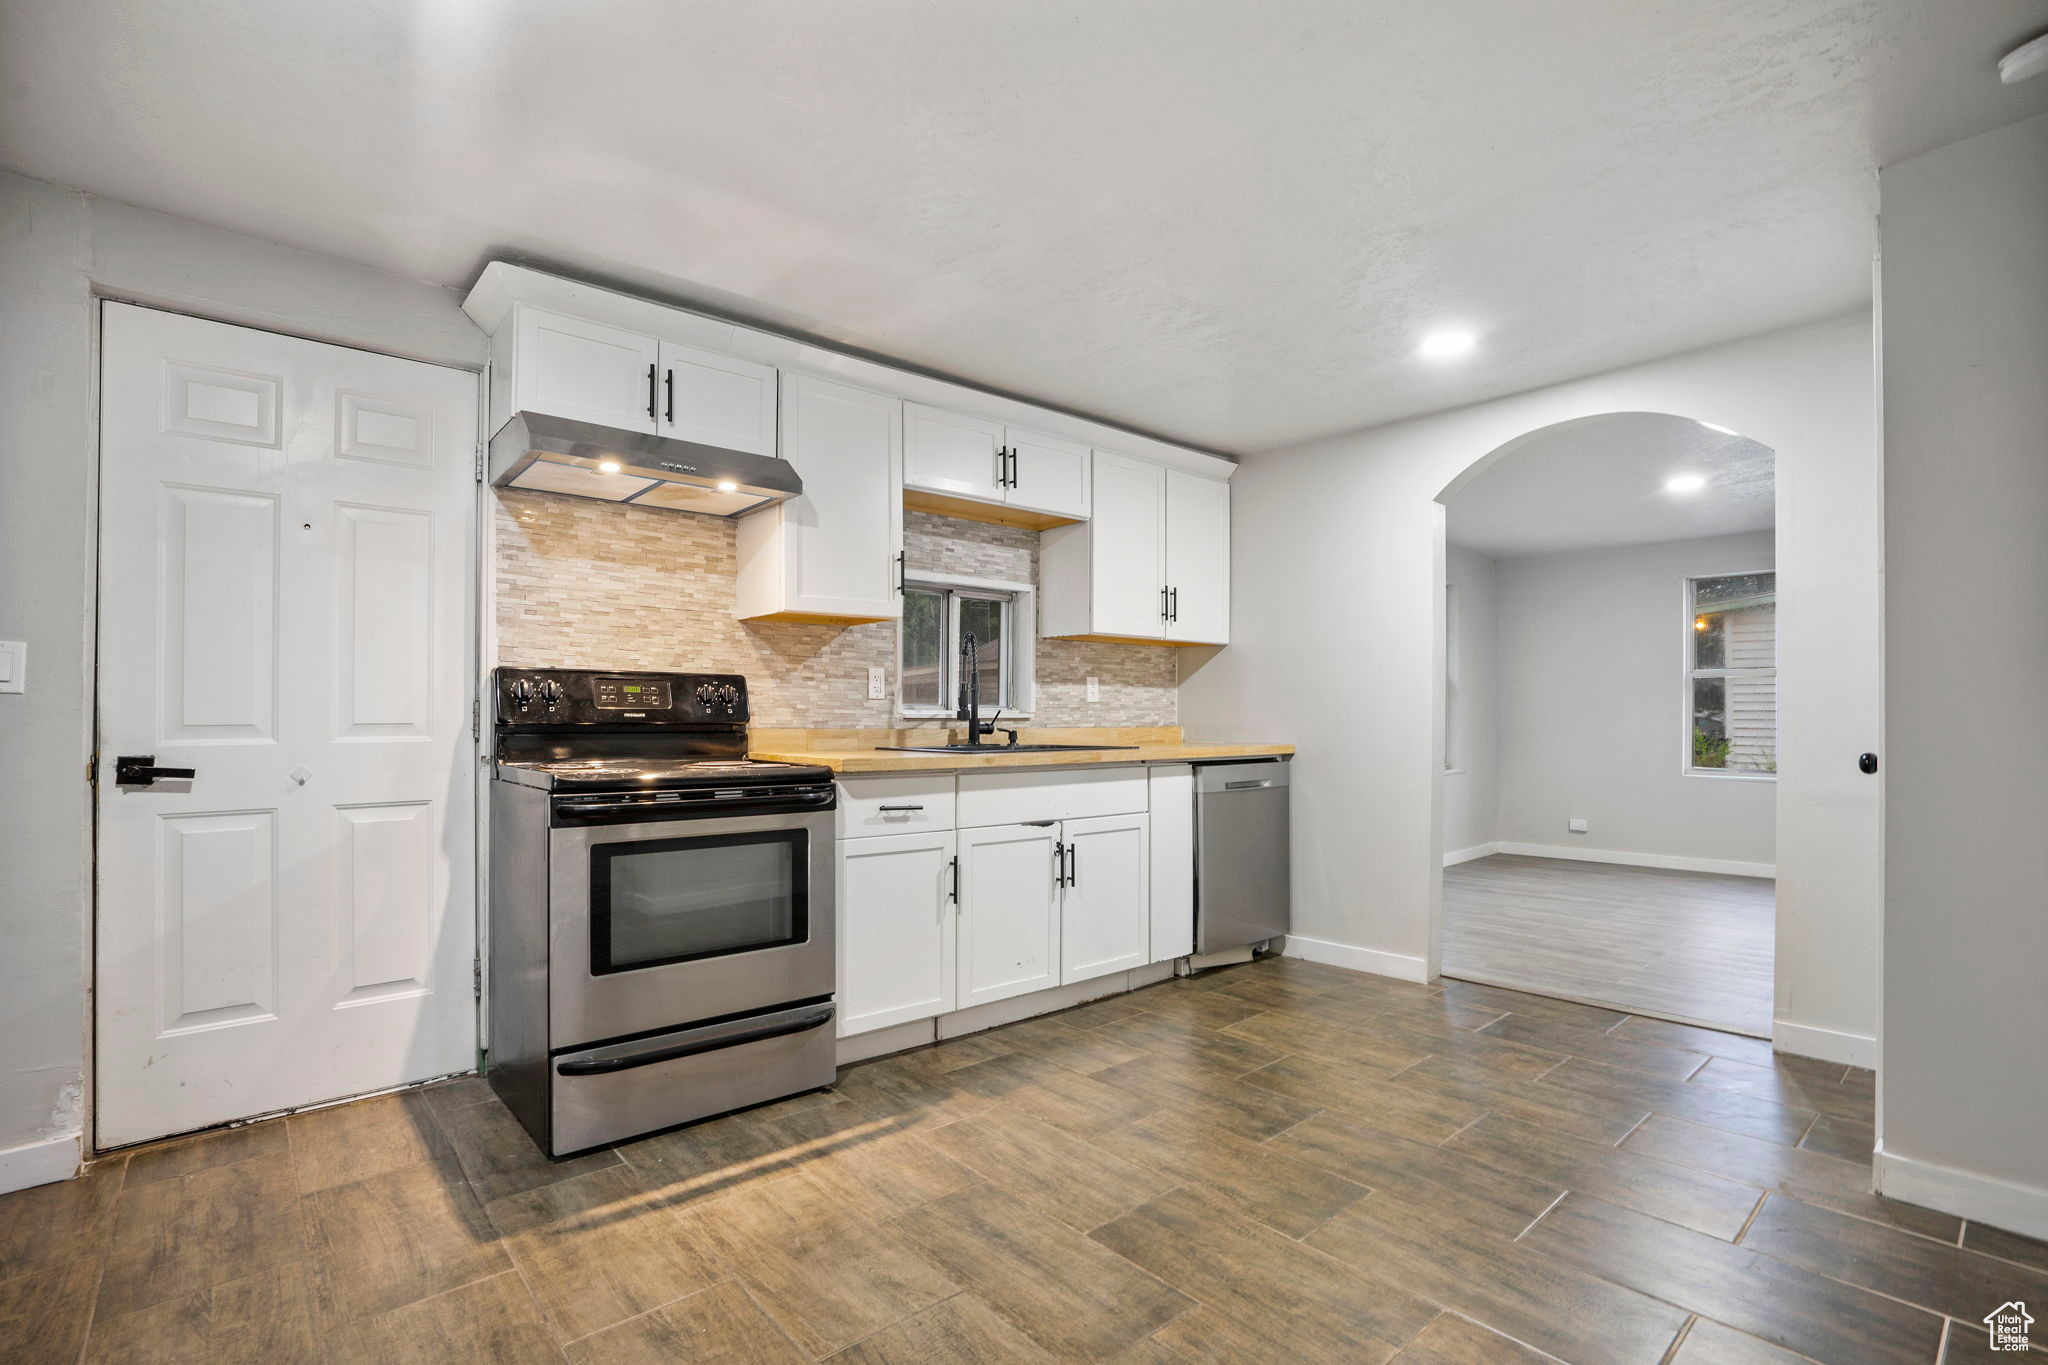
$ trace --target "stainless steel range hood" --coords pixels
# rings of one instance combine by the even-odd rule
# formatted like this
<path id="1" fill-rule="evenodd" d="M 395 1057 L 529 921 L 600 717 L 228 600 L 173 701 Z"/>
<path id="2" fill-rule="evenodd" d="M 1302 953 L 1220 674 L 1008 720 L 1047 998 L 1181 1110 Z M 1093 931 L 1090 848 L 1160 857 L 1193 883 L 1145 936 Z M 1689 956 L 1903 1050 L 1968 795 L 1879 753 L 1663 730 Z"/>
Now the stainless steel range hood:
<path id="1" fill-rule="evenodd" d="M 802 480 L 787 460 L 522 410 L 494 435 L 488 450 L 492 484 L 731 518 L 801 494 Z"/>

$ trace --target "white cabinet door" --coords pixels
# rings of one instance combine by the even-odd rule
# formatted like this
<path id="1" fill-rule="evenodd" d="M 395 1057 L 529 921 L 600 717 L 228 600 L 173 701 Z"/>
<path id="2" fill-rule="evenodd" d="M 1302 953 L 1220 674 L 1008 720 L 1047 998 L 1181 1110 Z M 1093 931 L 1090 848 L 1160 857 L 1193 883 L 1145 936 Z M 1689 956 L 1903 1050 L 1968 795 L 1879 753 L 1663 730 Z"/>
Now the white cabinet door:
<path id="1" fill-rule="evenodd" d="M 1063 891 L 1060 934 L 1062 985 L 1144 965 L 1149 958 L 1148 817 L 1141 814 L 1068 821 L 1061 828 L 1066 847 L 1067 885 Z"/>
<path id="2" fill-rule="evenodd" d="M 957 1009 L 986 1003 L 1055 986 L 1060 982 L 1058 892 L 1055 870 L 1056 825 L 1006 825 L 958 832 L 961 895 L 958 949 Z"/>
<path id="3" fill-rule="evenodd" d="M 1004 441 L 1010 453 L 1011 484 L 1004 499 L 1010 506 L 1081 519 L 1089 516 L 1090 448 L 1066 439 L 1009 426 Z"/>
<path id="4" fill-rule="evenodd" d="M 667 341 L 659 342 L 659 434 L 764 456 L 776 454 L 777 371 L 772 367 Z"/>
<path id="5" fill-rule="evenodd" d="M 110 302 L 102 311 L 99 698 L 96 1140 L 104 1148 L 404 1084 L 474 1066 L 477 1022 L 469 977 L 476 947 L 471 645 L 474 635 L 477 376 L 432 365 Z M 137 754 L 196 776 L 121 787 L 113 760 Z"/>
<path id="6" fill-rule="evenodd" d="M 904 484 L 910 488 L 1000 503 L 1004 501 L 1001 454 L 1005 429 L 998 423 L 913 403 L 904 403 Z"/>
<path id="7" fill-rule="evenodd" d="M 1165 581 L 1170 597 L 1166 637 L 1173 640 L 1217 644 L 1228 644 L 1230 619 L 1230 485 L 1176 470 L 1166 472 L 1165 497 L 1166 560 Z"/>
<path id="8" fill-rule="evenodd" d="M 660 346 L 653 338 L 598 323 L 522 306 L 515 326 L 515 408 L 635 431 L 654 431 Z"/>
<path id="9" fill-rule="evenodd" d="M 1193 777 L 1190 765 L 1176 764 L 1149 767 L 1149 832 L 1151 851 L 1149 961 L 1157 963 L 1194 952 L 1194 882 Z"/>
<path id="10" fill-rule="evenodd" d="M 1164 536 L 1165 467 L 1097 450 L 1093 457 L 1093 515 L 1088 527 L 1091 613 L 1090 634 L 1156 638 L 1164 636 Z"/>
<path id="11" fill-rule="evenodd" d="M 785 375 L 781 401 L 783 451 L 804 482 L 804 494 L 741 520 L 738 530 L 739 567 L 735 598 L 737 614 L 746 619 L 774 616 L 859 621 L 888 620 L 900 615 L 901 599 L 896 586 L 896 563 L 901 544 L 901 400 L 804 375 Z"/>
<path id="12" fill-rule="evenodd" d="M 951 830 L 839 840 L 838 846 L 839 1037 L 943 1014 L 955 1008 L 956 923 L 954 839 Z"/>

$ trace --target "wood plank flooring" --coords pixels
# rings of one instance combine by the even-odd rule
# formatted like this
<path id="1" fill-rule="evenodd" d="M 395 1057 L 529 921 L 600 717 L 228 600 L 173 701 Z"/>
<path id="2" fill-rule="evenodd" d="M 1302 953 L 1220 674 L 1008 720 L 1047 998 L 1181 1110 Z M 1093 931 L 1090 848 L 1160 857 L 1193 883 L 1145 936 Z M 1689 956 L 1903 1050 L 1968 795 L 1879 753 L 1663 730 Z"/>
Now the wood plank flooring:
<path id="1" fill-rule="evenodd" d="M 476 1078 L 113 1156 L 73 1182 L 0 1196 L 0 1359 L 9 1362 L 803 1362 L 1352 1362 L 1445 1365 L 1540 1362 L 1939 1362 L 1989 1355 L 1978 1319 L 2008 1299 L 2048 1305 L 2048 1245 L 1869 1194 L 1870 1075 L 1773 1054 L 1759 1041 L 1468 983 L 1421 986 L 1273 958 L 843 1070 L 833 1089 L 559 1163 L 545 1161 Z"/>
<path id="2" fill-rule="evenodd" d="M 1510 855 L 1495 855 L 1444 868 L 1441 961 L 1445 976 L 1767 1038 L 1772 1027 L 1775 885 L 1771 880 Z"/>

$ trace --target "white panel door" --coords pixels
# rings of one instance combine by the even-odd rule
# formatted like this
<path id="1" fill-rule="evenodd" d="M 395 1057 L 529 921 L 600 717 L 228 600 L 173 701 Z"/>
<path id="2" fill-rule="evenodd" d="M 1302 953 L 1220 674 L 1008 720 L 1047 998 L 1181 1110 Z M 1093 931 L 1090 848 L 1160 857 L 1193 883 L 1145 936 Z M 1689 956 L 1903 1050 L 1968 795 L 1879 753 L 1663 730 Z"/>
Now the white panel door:
<path id="1" fill-rule="evenodd" d="M 804 494 L 784 505 L 786 579 L 794 589 L 782 611 L 884 620 L 901 615 L 901 600 L 896 581 L 897 556 L 902 547 L 902 403 L 899 399 L 808 376 L 787 376 L 785 452 L 804 482 Z"/>
<path id="2" fill-rule="evenodd" d="M 964 1008 L 1059 985 L 1059 921 L 1055 863 L 1056 825 L 1004 825 L 957 832 L 961 887 L 956 1008 Z"/>
<path id="3" fill-rule="evenodd" d="M 1060 438 L 1009 426 L 1004 440 L 1011 454 L 1012 485 L 1004 496 L 1008 505 L 1081 519 L 1089 516 L 1089 506 L 1091 452 L 1087 446 Z"/>
<path id="4" fill-rule="evenodd" d="M 1005 495 L 1002 472 L 1003 425 L 995 422 L 908 402 L 904 403 L 904 484 L 914 489 L 1002 503 Z"/>
<path id="5" fill-rule="evenodd" d="M 1067 848 L 1067 885 L 1061 896 L 1061 985 L 1146 965 L 1149 942 L 1149 880 L 1148 817 L 1142 814 L 1066 821 L 1061 829 Z"/>
<path id="6" fill-rule="evenodd" d="M 476 1060 L 472 698 L 476 375 L 119 304 L 103 308 L 99 700 L 96 1140 L 105 1148 L 466 1069 Z M 115 758 L 146 755 L 195 778 L 117 786 Z"/>
<path id="7" fill-rule="evenodd" d="M 1161 638 L 1164 630 L 1164 467 L 1097 450 L 1093 462 L 1093 510 L 1089 525 L 1092 614 L 1090 634 Z"/>
<path id="8" fill-rule="evenodd" d="M 951 830 L 838 840 L 838 1035 L 842 1037 L 947 1013 L 955 1007 L 956 868 Z"/>
<path id="9" fill-rule="evenodd" d="M 666 341 L 659 343 L 660 393 L 660 434 L 765 456 L 776 454 L 777 371 L 771 366 Z"/>
<path id="10" fill-rule="evenodd" d="M 629 430 L 651 432 L 656 430 L 659 346 L 653 338 L 595 322 L 521 306 L 516 324 L 514 360 L 517 408 Z"/>
<path id="11" fill-rule="evenodd" d="M 1166 561 L 1165 582 L 1169 590 L 1170 616 L 1165 630 L 1168 639 L 1213 644 L 1228 644 L 1230 620 L 1230 484 L 1174 470 L 1166 471 L 1165 503 Z"/>

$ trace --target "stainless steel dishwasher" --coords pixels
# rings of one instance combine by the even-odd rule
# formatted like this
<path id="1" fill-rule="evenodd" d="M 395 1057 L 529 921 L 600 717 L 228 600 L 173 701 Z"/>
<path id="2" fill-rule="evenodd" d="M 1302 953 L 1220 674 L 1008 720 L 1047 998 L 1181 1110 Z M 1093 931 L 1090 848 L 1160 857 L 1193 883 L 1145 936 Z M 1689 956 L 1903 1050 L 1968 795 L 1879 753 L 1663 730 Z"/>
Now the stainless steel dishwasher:
<path id="1" fill-rule="evenodd" d="M 1196 906 L 1196 952 L 1204 955 L 1243 947 L 1286 934 L 1290 919 L 1289 822 L 1289 762 L 1272 759 L 1195 765 Z"/>

